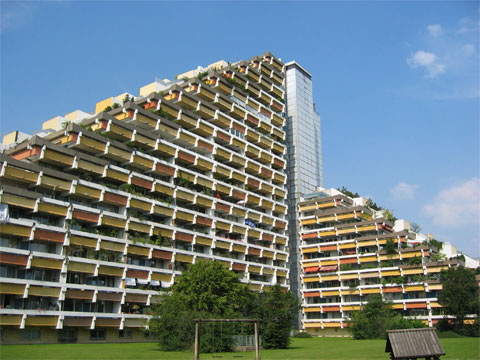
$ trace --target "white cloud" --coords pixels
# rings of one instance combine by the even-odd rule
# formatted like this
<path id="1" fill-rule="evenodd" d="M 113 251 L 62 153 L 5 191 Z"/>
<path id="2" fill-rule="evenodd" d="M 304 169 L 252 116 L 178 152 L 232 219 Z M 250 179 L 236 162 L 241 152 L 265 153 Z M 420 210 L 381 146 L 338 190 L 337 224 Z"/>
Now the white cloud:
<path id="1" fill-rule="evenodd" d="M 424 206 L 423 210 L 426 215 L 431 218 L 434 223 L 440 226 L 449 227 L 461 227 L 467 225 L 480 225 L 480 178 L 473 178 L 457 185 L 442 190 L 436 195 L 431 204 Z"/>
<path id="2" fill-rule="evenodd" d="M 442 35 L 444 31 L 440 24 L 439 24 L 428 25 L 427 30 L 429 31 L 430 35 L 434 37 L 438 37 Z"/>
<path id="3" fill-rule="evenodd" d="M 27 24 L 32 20 L 35 9 L 35 4 L 29 2 L 19 1 L 2 1 L 0 14 L 1 18 L 0 25 L 0 32 L 17 29 Z"/>
<path id="4" fill-rule="evenodd" d="M 392 188 L 391 187 L 390 192 L 395 200 L 413 200 L 415 191 L 418 186 L 418 185 L 403 183 L 405 182 L 400 182 Z"/>
<path id="5" fill-rule="evenodd" d="M 459 26 L 455 33 L 459 35 L 471 32 L 477 32 L 479 27 L 479 24 L 469 18 L 465 17 L 459 20 Z"/>
<path id="6" fill-rule="evenodd" d="M 470 56 L 474 54 L 475 52 L 475 46 L 472 44 L 465 44 L 462 48 L 462 53 L 466 56 Z"/>
<path id="7" fill-rule="evenodd" d="M 414 54 L 406 60 L 408 65 L 412 68 L 422 68 L 422 67 L 426 69 L 428 73 L 427 77 L 433 78 L 438 75 L 444 73 L 447 65 L 442 64 L 438 61 L 438 57 L 433 53 L 420 50 Z"/>

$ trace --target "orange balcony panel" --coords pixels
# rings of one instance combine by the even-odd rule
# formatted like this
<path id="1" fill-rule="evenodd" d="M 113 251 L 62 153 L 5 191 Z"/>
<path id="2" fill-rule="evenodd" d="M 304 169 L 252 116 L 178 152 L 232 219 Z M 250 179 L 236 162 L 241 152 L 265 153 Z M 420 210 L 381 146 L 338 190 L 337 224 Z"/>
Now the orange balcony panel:
<path id="1" fill-rule="evenodd" d="M 338 306 L 323 306 L 323 312 L 335 312 L 340 311 L 340 307 Z"/>
<path id="2" fill-rule="evenodd" d="M 154 249 L 152 253 L 152 258 L 167 260 L 171 261 L 173 255 L 171 252 L 159 250 Z"/>
<path id="3" fill-rule="evenodd" d="M 171 167 L 167 166 L 163 164 L 157 163 L 155 168 L 155 172 L 166 176 L 174 176 L 175 172 L 175 169 Z"/>
<path id="4" fill-rule="evenodd" d="M 259 181 L 252 178 L 248 178 L 247 185 L 250 187 L 254 188 L 259 189 L 260 185 L 260 182 Z"/>
<path id="5" fill-rule="evenodd" d="M 213 152 L 213 145 L 201 140 L 198 140 L 197 145 L 198 147 L 208 151 L 211 152 Z"/>
<path id="6" fill-rule="evenodd" d="M 401 293 L 402 291 L 402 287 L 400 286 L 396 287 L 384 287 L 383 289 L 383 293 Z"/>
<path id="7" fill-rule="evenodd" d="M 340 264 L 355 264 L 357 263 L 357 259 L 355 258 L 350 258 L 348 259 L 340 259 Z"/>
<path id="8" fill-rule="evenodd" d="M 320 247 L 320 251 L 333 251 L 337 250 L 337 246 L 335 245 L 331 245 L 327 246 L 322 246 Z"/>
<path id="9" fill-rule="evenodd" d="M 247 114 L 247 116 L 245 120 L 247 123 L 248 124 L 252 126 L 257 127 L 259 126 L 260 120 L 256 117 L 250 114 Z"/>
<path id="10" fill-rule="evenodd" d="M 249 254 L 247 255 L 260 256 L 260 251 L 261 253 L 260 249 L 254 248 L 249 248 L 247 253 Z"/>
<path id="11" fill-rule="evenodd" d="M 266 168 L 262 167 L 261 169 L 260 176 L 264 177 L 265 178 L 271 178 L 272 176 L 272 171 Z"/>
<path id="12" fill-rule="evenodd" d="M 216 210 L 228 213 L 230 212 L 230 206 L 225 204 L 220 203 L 216 203 Z"/>
<path id="13" fill-rule="evenodd" d="M 273 166 L 280 169 L 283 169 L 285 165 L 285 162 L 279 159 L 275 158 L 273 160 Z"/>
<path id="14" fill-rule="evenodd" d="M 318 234 L 316 233 L 311 233 L 307 234 L 302 234 L 302 239 L 308 239 L 317 238 L 318 236 Z"/>
<path id="15" fill-rule="evenodd" d="M 65 234 L 63 233 L 59 233 L 37 229 L 36 228 L 34 235 L 34 239 L 37 240 L 41 240 L 54 242 L 63 243 L 64 241 Z"/>
<path id="16" fill-rule="evenodd" d="M 406 303 L 406 309 L 425 309 L 427 308 L 427 304 L 425 303 Z"/>
<path id="17" fill-rule="evenodd" d="M 263 233 L 262 236 L 262 240 L 264 241 L 273 242 L 274 236 L 270 234 Z"/>
<path id="18" fill-rule="evenodd" d="M 182 160 L 193 165 L 194 163 L 195 165 L 195 156 L 182 151 L 178 151 L 178 159 Z"/>
<path id="19" fill-rule="evenodd" d="M 132 177 L 131 180 L 131 184 L 133 185 L 142 187 L 146 189 L 151 190 L 152 188 L 152 182 L 148 180 L 140 178 L 134 177 Z"/>
<path id="20" fill-rule="evenodd" d="M 4 253 L 0 253 L 0 263 L 5 264 L 10 264 L 15 265 L 26 266 L 28 262 L 28 256 L 26 255 L 20 255 Z"/>
<path id="21" fill-rule="evenodd" d="M 175 240 L 187 242 L 193 242 L 193 235 L 191 234 L 179 232 L 178 231 L 175 235 Z"/>
<path id="22" fill-rule="evenodd" d="M 128 271 L 127 269 L 126 276 L 130 278 L 148 279 L 148 275 L 149 275 L 148 271 L 144 271 L 138 270 L 129 269 Z"/>
<path id="23" fill-rule="evenodd" d="M 233 263 L 232 266 L 232 270 L 237 271 L 246 271 L 246 264 Z"/>
<path id="24" fill-rule="evenodd" d="M 98 214 L 90 213 L 83 211 L 78 210 L 74 210 L 72 214 L 72 217 L 77 220 L 85 221 L 94 223 L 98 223 L 99 216 Z"/>
<path id="25" fill-rule="evenodd" d="M 229 135 L 219 131 L 217 131 L 216 136 L 219 139 L 224 141 L 228 143 L 230 143 L 231 139 L 231 135 L 230 137 Z"/>
<path id="26" fill-rule="evenodd" d="M 272 113 L 270 111 L 263 107 L 260 108 L 260 113 L 261 113 L 269 118 L 271 118 Z"/>
<path id="27" fill-rule="evenodd" d="M 101 292 L 100 292 L 98 292 L 97 297 L 97 301 L 115 301 L 117 302 L 122 300 L 122 294 L 120 293 Z"/>
<path id="28" fill-rule="evenodd" d="M 246 194 L 240 191 L 233 189 L 232 192 L 232 197 L 239 200 L 245 200 Z"/>
<path id="29" fill-rule="evenodd" d="M 320 296 L 320 292 L 307 292 L 309 293 L 304 293 L 304 297 L 306 298 L 311 297 L 318 297 Z"/>
<path id="30" fill-rule="evenodd" d="M 275 224 L 274 227 L 276 228 L 285 229 L 286 227 L 286 223 L 278 220 L 275 220 Z"/>
<path id="31" fill-rule="evenodd" d="M 232 125 L 233 129 L 234 129 L 242 133 L 243 134 L 245 134 L 246 129 L 245 126 L 242 125 L 235 122 L 234 121 Z"/>
<path id="32" fill-rule="evenodd" d="M 31 149 L 25 149 L 18 152 L 12 155 L 13 158 L 17 160 L 21 160 L 27 158 L 31 156 L 40 156 L 42 148 L 39 146 L 35 146 Z"/>
<path id="33" fill-rule="evenodd" d="M 111 193 L 105 192 L 104 194 L 103 201 L 109 203 L 117 205 L 126 206 L 127 204 L 127 198 L 123 196 Z"/>
<path id="34" fill-rule="evenodd" d="M 195 222 L 196 224 L 203 225 L 210 227 L 212 226 L 212 219 L 203 217 L 197 215 Z"/>

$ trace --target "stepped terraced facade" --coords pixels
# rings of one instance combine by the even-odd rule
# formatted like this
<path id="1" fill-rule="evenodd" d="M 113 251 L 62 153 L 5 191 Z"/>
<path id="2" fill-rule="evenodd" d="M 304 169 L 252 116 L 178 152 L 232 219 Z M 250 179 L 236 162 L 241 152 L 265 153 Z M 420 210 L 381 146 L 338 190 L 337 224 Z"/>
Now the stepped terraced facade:
<path id="1" fill-rule="evenodd" d="M 269 53 L 244 61 L 224 65 L 170 83 L 156 82 L 141 89 L 140 96 L 133 101 L 110 98 L 97 104 L 96 113 L 61 125 L 61 121 L 72 117 L 56 118 L 44 123 L 44 128 L 54 128 L 48 134 L 29 137 L 6 148 L 0 155 L 0 199 L 4 216 L 0 228 L 0 319 L 2 343 L 13 343 L 79 341 L 143 341 L 147 308 L 158 300 L 159 291 L 171 286 L 187 265 L 201 259 L 217 259 L 239 275 L 252 289 L 260 291 L 276 283 L 288 288 L 288 252 L 285 146 L 284 64 Z"/>
<path id="2" fill-rule="evenodd" d="M 441 305 L 437 301 L 437 293 L 443 288 L 437 277 L 442 269 L 458 265 L 458 260 L 438 261 L 440 257 L 436 248 L 427 245 L 428 237 L 410 232 L 408 221 L 401 220 L 394 222 L 385 219 L 381 213 L 370 208 L 365 198 L 351 198 L 334 189 L 325 190 L 320 187 L 319 192 L 306 196 L 299 204 L 299 218 L 301 225 L 302 281 L 303 327 L 312 334 L 334 334 L 346 328 L 351 312 L 358 311 L 370 294 L 382 294 L 383 299 L 393 303 L 393 308 L 404 315 L 421 319 L 431 326 L 444 317 Z M 388 240 L 394 249 L 385 249 Z"/>

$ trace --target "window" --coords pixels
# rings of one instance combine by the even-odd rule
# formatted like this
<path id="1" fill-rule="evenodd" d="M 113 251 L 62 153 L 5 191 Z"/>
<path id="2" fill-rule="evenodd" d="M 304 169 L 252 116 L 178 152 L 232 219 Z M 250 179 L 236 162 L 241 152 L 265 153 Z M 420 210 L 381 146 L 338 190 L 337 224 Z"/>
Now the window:
<path id="1" fill-rule="evenodd" d="M 36 329 L 24 329 L 22 333 L 22 340 L 40 340 L 40 330 Z"/>
<path id="2" fill-rule="evenodd" d="M 64 330 L 59 330 L 58 337 L 58 342 L 76 342 L 77 340 L 77 330 L 75 329 L 62 329 Z"/>
<path id="3" fill-rule="evenodd" d="M 119 338 L 126 339 L 131 339 L 132 337 L 132 331 L 130 330 L 119 330 Z"/>
<path id="4" fill-rule="evenodd" d="M 90 340 L 106 340 L 106 331 L 103 329 L 97 329 L 93 330 L 90 330 Z"/>

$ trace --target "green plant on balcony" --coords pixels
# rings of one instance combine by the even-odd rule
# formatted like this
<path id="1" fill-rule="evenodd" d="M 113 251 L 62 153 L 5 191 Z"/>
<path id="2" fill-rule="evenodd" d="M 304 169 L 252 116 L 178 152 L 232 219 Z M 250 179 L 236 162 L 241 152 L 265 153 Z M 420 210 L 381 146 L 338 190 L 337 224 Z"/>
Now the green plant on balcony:
<path id="1" fill-rule="evenodd" d="M 408 282 L 407 279 L 401 276 L 399 276 L 395 279 L 395 283 L 398 284 L 403 284 Z"/>
<path id="2" fill-rule="evenodd" d="M 123 100 L 123 104 L 124 104 L 130 101 L 131 100 L 129 95 L 127 94 L 126 94 Z"/>
<path id="3" fill-rule="evenodd" d="M 112 109 L 116 109 L 120 107 L 121 106 L 117 103 L 115 103 L 112 105 Z"/>
<path id="4" fill-rule="evenodd" d="M 377 264 L 375 263 L 363 263 L 360 265 L 360 269 L 366 269 L 377 268 Z"/>
<path id="5" fill-rule="evenodd" d="M 168 119 L 170 116 L 168 112 L 164 110 L 160 107 L 160 109 L 155 111 L 156 110 L 151 111 L 153 112 L 157 114 L 157 115 L 166 119 Z"/>
<path id="6" fill-rule="evenodd" d="M 106 112 L 108 112 L 112 110 L 113 109 L 112 106 L 109 106 L 105 107 L 103 111 Z"/>
<path id="7" fill-rule="evenodd" d="M 146 236 L 141 234 L 142 233 L 135 232 L 131 232 L 129 233 L 128 234 L 128 239 L 134 243 L 134 244 L 138 242 L 145 243 L 143 244 L 147 243 L 147 239 L 148 240 Z"/>
<path id="8" fill-rule="evenodd" d="M 62 121 L 61 127 L 62 125 L 62 129 L 66 129 L 67 126 L 71 123 L 73 122 L 70 121 L 64 121 L 63 123 Z"/>
<path id="9" fill-rule="evenodd" d="M 393 240 L 391 239 L 387 239 L 386 243 L 384 247 L 384 250 L 386 250 L 387 254 L 396 254 L 397 250 L 397 246 Z"/>
<path id="10" fill-rule="evenodd" d="M 88 131 L 93 132 L 93 131 L 90 125 L 86 126 L 88 125 L 83 124 L 79 124 L 79 126 L 80 126 Z M 82 121 L 85 119 L 80 120 Z"/>
<path id="11" fill-rule="evenodd" d="M 352 264 L 341 264 L 340 266 L 340 270 L 342 271 L 346 271 L 353 270 L 353 268 Z"/>
<path id="12" fill-rule="evenodd" d="M 422 257 L 416 256 L 418 257 L 415 257 L 408 259 L 407 264 L 410 265 L 417 265 L 422 264 Z"/>

